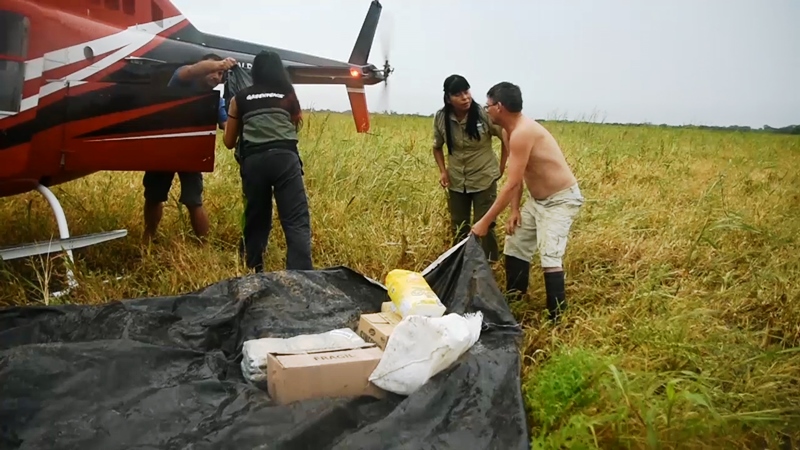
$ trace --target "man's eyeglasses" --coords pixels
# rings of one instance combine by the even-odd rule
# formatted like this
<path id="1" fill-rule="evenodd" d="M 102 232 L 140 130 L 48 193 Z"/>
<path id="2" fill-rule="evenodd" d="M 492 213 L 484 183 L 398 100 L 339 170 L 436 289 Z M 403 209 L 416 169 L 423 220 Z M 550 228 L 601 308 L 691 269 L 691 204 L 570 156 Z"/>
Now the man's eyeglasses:
<path id="1" fill-rule="evenodd" d="M 484 110 L 488 110 L 490 107 L 495 106 L 498 104 L 496 103 L 492 103 L 490 104 L 488 103 L 484 105 Z"/>

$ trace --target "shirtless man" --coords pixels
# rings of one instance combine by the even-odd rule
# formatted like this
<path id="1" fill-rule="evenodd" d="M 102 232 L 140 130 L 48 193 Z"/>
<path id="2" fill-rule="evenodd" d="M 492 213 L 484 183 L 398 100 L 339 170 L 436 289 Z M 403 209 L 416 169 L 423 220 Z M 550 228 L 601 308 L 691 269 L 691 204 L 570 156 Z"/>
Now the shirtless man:
<path id="1" fill-rule="evenodd" d="M 472 233 L 479 237 L 485 235 L 489 226 L 510 203 L 511 211 L 506 228 L 507 234 L 504 251 L 507 282 L 507 290 L 524 296 L 528 289 L 530 262 L 534 254 L 538 249 L 544 274 L 548 311 L 552 320 L 556 320 L 565 303 L 564 273 L 561 261 L 565 252 L 569 230 L 584 201 L 575 178 L 553 136 L 540 124 L 522 114 L 522 97 L 519 87 L 509 82 L 501 82 L 491 88 L 487 94 L 486 110 L 493 121 L 503 127 L 504 140 L 508 142 L 510 151 L 507 170 L 508 181 L 500 190 L 494 203 L 487 213 L 472 227 Z M 529 194 L 521 210 L 520 205 L 524 182 Z"/>

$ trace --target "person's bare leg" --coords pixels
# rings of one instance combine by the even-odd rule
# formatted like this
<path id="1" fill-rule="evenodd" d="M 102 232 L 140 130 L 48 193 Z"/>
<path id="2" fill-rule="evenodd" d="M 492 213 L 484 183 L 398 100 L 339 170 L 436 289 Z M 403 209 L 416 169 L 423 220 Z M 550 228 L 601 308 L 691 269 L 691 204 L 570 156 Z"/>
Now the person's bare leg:
<path id="1" fill-rule="evenodd" d="M 186 206 L 194 233 L 201 242 L 204 242 L 209 230 L 209 223 L 207 215 L 203 205 L 203 181 L 202 174 L 198 172 L 180 172 L 178 173 L 181 184 L 181 192 L 180 203 Z"/>
<path id="2" fill-rule="evenodd" d="M 145 227 L 143 235 L 144 240 L 148 242 L 152 241 L 155 237 L 156 232 L 163 215 L 163 202 L 154 202 L 146 200 L 144 206 L 144 215 Z"/>
<path id="3" fill-rule="evenodd" d="M 204 241 L 209 231 L 209 222 L 207 214 L 203 206 L 195 206 L 187 207 L 192 227 L 195 234 L 201 241 Z"/>

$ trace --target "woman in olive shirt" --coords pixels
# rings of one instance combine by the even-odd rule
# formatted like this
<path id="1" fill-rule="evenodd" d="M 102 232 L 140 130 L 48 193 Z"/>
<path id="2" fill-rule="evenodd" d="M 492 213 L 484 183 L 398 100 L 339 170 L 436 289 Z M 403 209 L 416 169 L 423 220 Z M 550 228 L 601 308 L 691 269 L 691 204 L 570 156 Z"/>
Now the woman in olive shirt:
<path id="1" fill-rule="evenodd" d="M 508 151 L 503 139 L 502 128 L 492 122 L 486 113 L 471 97 L 470 86 L 466 79 L 459 75 L 451 75 L 444 80 L 444 106 L 434 115 L 433 130 L 434 137 L 433 154 L 440 171 L 440 185 L 448 190 L 449 197 L 448 201 L 454 244 L 467 237 L 472 224 L 480 219 L 492 205 L 497 195 L 497 181 L 502 177 L 508 156 Z M 493 222 L 489 231 L 482 241 L 482 245 L 487 258 L 491 263 L 499 259 L 498 244 Z M 499 165 L 492 145 L 492 135 L 501 140 L 501 156 Z M 446 167 L 443 148 L 447 143 L 448 155 Z M 469 217 L 474 210 L 474 216 L 472 222 Z"/>

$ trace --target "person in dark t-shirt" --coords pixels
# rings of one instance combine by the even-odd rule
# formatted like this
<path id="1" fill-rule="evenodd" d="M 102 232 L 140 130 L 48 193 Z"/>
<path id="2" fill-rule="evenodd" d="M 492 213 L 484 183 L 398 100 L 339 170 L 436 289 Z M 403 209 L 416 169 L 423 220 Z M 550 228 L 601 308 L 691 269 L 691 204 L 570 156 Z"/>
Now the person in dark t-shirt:
<path id="1" fill-rule="evenodd" d="M 239 144 L 240 171 L 245 199 L 244 247 L 247 266 L 257 272 L 263 271 L 263 257 L 272 227 L 272 198 L 274 193 L 281 225 L 287 242 L 286 270 L 313 270 L 311 254 L 311 232 L 309 208 L 303 178 L 302 162 L 298 150 L 298 131 L 302 123 L 301 108 L 288 74 L 279 55 L 272 51 L 263 51 L 255 57 L 252 69 L 253 85 L 238 92 L 231 100 L 223 139 L 226 147 L 231 150 Z"/>
<path id="2" fill-rule="evenodd" d="M 214 54 L 209 54 L 197 63 L 180 67 L 174 73 L 167 86 L 181 87 L 205 91 L 211 90 L 222 82 L 224 73 L 235 64 L 235 60 L 228 58 L 224 59 Z M 168 194 L 176 172 L 146 171 L 143 178 L 145 203 L 144 208 L 145 229 L 144 236 L 148 241 L 153 239 L 163 214 L 163 204 L 168 198 Z M 178 172 L 181 188 L 180 202 L 186 206 L 189 213 L 190 221 L 196 236 L 202 239 L 207 235 L 209 226 L 208 219 L 202 202 L 203 184 L 202 172 Z M 221 97 L 218 112 L 218 126 L 224 129 L 227 118 L 224 101 Z"/>

